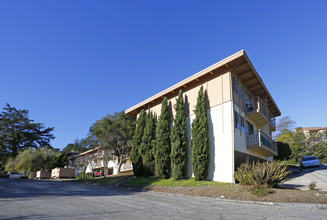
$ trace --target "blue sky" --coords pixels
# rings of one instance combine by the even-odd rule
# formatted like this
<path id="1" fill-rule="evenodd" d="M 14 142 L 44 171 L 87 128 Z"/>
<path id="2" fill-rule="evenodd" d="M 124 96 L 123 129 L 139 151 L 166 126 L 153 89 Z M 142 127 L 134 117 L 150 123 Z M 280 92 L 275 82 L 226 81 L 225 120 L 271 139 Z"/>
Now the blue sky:
<path id="1" fill-rule="evenodd" d="M 237 1 L 144 1 L 137 0 L 113 1 L 16 1 L 2 0 L 0 6 L 0 108 L 4 107 L 6 103 L 21 109 L 28 109 L 33 120 L 55 128 L 54 134 L 56 138 L 52 143 L 55 148 L 62 148 L 76 139 L 85 137 L 90 126 L 105 115 L 124 110 L 199 71 L 242 49 L 246 51 L 284 116 L 288 115 L 297 122 L 297 126 L 327 126 L 327 117 L 325 113 L 327 108 L 326 91 L 327 74 L 325 69 L 327 45 L 327 3 L 323 1 Z"/>

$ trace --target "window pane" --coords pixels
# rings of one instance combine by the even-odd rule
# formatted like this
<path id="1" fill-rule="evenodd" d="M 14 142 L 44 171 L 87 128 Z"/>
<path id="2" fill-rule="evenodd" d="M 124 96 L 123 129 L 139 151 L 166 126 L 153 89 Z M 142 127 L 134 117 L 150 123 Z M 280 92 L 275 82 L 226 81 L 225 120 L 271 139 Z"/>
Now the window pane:
<path id="1" fill-rule="evenodd" d="M 234 127 L 237 128 L 237 123 L 238 125 L 237 119 L 238 121 L 237 113 L 238 112 L 234 111 Z"/>
<path id="2" fill-rule="evenodd" d="M 245 121 L 244 117 L 241 116 L 241 130 L 244 134 L 245 132 Z"/>

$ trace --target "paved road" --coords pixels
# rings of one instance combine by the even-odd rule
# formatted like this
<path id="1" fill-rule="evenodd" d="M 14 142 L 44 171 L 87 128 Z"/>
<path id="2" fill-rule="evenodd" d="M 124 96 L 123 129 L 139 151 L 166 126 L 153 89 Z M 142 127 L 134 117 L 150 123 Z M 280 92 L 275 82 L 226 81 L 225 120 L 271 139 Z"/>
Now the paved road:
<path id="1" fill-rule="evenodd" d="M 268 205 L 250 204 L 220 200 L 213 198 L 197 197 L 150 192 L 139 192 L 127 189 L 114 187 L 81 185 L 73 183 L 23 180 L 18 180 L 0 179 L 0 219 L 15 219 L 19 218 L 28 219 L 161 219 L 252 219 L 324 219 L 327 213 L 327 209 L 321 209 L 315 206 L 288 206 L 280 205 L 272 206 Z"/>
<path id="2" fill-rule="evenodd" d="M 316 168 L 309 168 L 305 169 L 300 173 L 289 180 L 285 182 L 286 186 L 289 186 L 297 188 L 304 190 L 309 190 L 308 185 L 312 182 L 316 182 L 316 189 L 322 191 L 326 191 L 327 193 L 327 165 L 325 164 L 321 164 L 320 167 Z"/>

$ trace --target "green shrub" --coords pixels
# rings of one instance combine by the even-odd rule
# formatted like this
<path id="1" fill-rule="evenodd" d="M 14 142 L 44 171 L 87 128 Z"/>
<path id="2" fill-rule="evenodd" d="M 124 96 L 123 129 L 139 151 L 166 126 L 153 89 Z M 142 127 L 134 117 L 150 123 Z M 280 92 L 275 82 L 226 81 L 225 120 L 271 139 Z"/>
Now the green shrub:
<path id="1" fill-rule="evenodd" d="M 82 173 L 79 173 L 76 178 L 77 179 L 83 179 L 82 177 Z M 92 179 L 91 178 L 91 176 L 86 174 L 85 173 L 84 179 Z"/>
<path id="2" fill-rule="evenodd" d="M 286 162 L 274 161 L 272 162 L 264 162 L 262 163 L 258 162 L 254 162 L 250 164 L 241 164 L 235 173 L 234 177 L 241 185 L 245 186 L 249 186 L 252 190 L 264 189 L 275 186 L 280 183 L 286 180 L 287 176 L 291 171 L 287 171 L 287 167 L 285 163 Z"/>
<path id="3" fill-rule="evenodd" d="M 171 159 L 172 173 L 172 177 L 176 180 L 182 179 L 186 176 L 187 161 L 186 163 L 187 157 L 187 143 L 186 126 L 186 122 L 184 109 L 185 105 L 184 104 L 182 90 L 180 89 L 178 98 L 174 107 L 176 114 L 171 132 Z"/>
<path id="4" fill-rule="evenodd" d="M 309 189 L 311 190 L 315 190 L 316 184 L 316 182 L 310 182 L 312 183 L 308 184 Z"/>
<path id="5" fill-rule="evenodd" d="M 208 124 L 207 112 L 205 98 L 205 94 L 203 90 L 203 86 L 201 86 L 198 94 L 197 103 L 194 111 L 195 113 L 195 118 L 192 123 L 191 133 L 192 139 L 191 138 L 192 156 L 192 163 L 195 180 L 198 181 L 206 180 L 208 174 L 208 170 L 210 157 L 209 152 L 210 146 L 209 142 L 208 129 L 209 129 Z"/>
<path id="6" fill-rule="evenodd" d="M 167 101 L 167 97 L 164 97 L 162 102 L 161 105 L 161 112 L 157 125 L 156 133 L 156 137 L 155 144 L 156 142 L 155 153 L 155 162 L 157 174 L 158 177 L 162 179 L 166 179 L 170 178 L 171 168 L 171 163 L 170 156 L 171 152 L 170 129 L 170 119 L 168 105 Z"/>
<path id="7" fill-rule="evenodd" d="M 143 167 L 142 156 L 140 152 L 140 147 L 142 142 L 142 138 L 144 134 L 144 130 L 146 121 L 146 114 L 144 110 L 145 109 L 142 109 L 137 120 L 137 123 L 132 141 L 132 146 L 131 150 L 130 157 L 132 161 L 133 167 L 133 171 L 135 176 L 142 176 L 144 175 L 143 171 Z"/>
<path id="8" fill-rule="evenodd" d="M 273 192 L 269 189 L 265 188 L 252 188 L 251 191 L 253 194 L 258 196 L 263 197 Z"/>

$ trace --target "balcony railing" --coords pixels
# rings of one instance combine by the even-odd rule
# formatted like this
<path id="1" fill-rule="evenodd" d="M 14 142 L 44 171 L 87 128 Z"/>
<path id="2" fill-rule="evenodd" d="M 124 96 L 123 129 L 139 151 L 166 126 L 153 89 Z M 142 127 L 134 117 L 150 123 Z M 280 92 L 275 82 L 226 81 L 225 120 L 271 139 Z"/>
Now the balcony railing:
<path id="1" fill-rule="evenodd" d="M 246 140 L 248 149 L 256 149 L 267 156 L 274 156 L 278 154 L 277 143 L 266 134 L 259 129 L 258 131 L 254 131 L 253 133 L 249 134 L 247 134 Z"/>
<path id="2" fill-rule="evenodd" d="M 255 113 L 260 113 L 270 124 L 270 126 L 274 129 L 272 130 L 276 130 L 276 124 L 275 119 L 267 107 L 259 96 L 255 96 L 257 97 L 254 97 L 254 105 L 248 103 L 250 103 L 249 100 L 245 101 L 245 112 L 249 114 L 249 115 Z"/>

